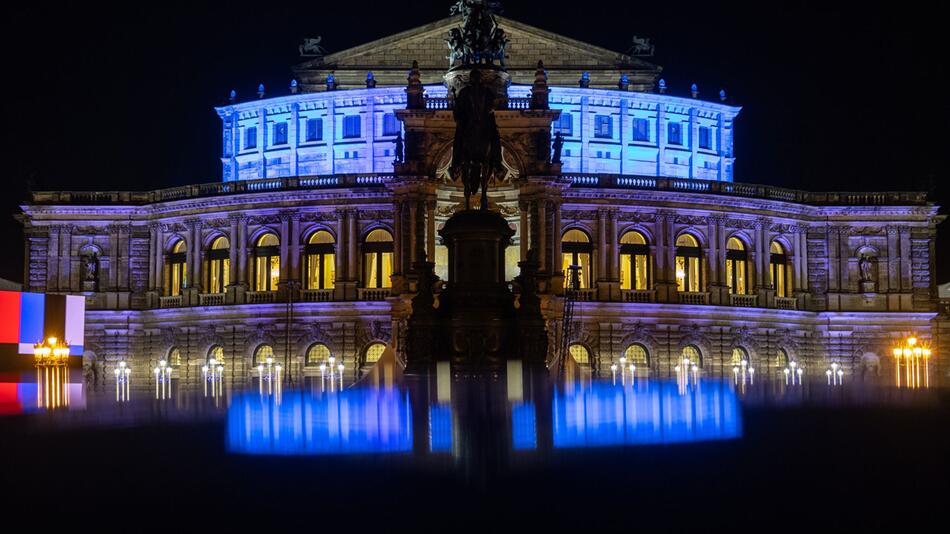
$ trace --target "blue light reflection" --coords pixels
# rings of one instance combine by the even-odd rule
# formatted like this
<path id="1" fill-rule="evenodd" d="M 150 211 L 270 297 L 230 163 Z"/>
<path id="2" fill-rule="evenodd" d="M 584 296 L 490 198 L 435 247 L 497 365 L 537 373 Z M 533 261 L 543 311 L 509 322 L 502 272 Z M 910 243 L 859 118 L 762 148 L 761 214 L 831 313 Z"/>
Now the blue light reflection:
<path id="1" fill-rule="evenodd" d="M 361 454 L 409 452 L 412 448 L 411 410 L 407 394 L 395 389 L 372 389 L 356 388 L 341 392 L 329 393 L 297 392 L 283 395 L 279 402 L 276 397 L 247 394 L 236 396 L 229 408 L 226 423 L 227 448 L 229 452 L 245 454 L 305 455 Z"/>
<path id="2" fill-rule="evenodd" d="M 554 447 L 559 448 L 662 444 L 729 439 L 741 437 L 741 416 L 735 392 L 727 383 L 705 381 L 684 391 L 674 382 L 644 382 L 625 387 L 595 382 L 555 392 L 553 403 L 554 413 Z"/>

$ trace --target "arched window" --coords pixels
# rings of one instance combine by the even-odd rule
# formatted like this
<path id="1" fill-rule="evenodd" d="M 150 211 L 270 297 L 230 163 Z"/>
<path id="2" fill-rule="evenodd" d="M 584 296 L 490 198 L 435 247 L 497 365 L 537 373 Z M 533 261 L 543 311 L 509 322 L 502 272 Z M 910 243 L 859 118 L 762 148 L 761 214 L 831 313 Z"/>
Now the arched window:
<path id="1" fill-rule="evenodd" d="M 570 287 L 571 279 L 569 267 L 574 266 L 579 266 L 579 289 L 590 288 L 592 284 L 591 259 L 593 248 L 589 236 L 581 230 L 573 229 L 567 231 L 562 238 L 562 265 L 565 287 Z"/>
<path id="2" fill-rule="evenodd" d="M 168 357 L 168 364 L 175 367 L 182 365 L 182 357 L 180 349 L 177 347 L 173 347 L 169 350 Z"/>
<path id="3" fill-rule="evenodd" d="M 186 245 L 184 240 L 179 239 L 171 248 L 167 258 L 164 270 L 164 285 L 165 295 L 170 296 L 177 296 L 182 294 L 182 290 L 187 287 L 186 250 Z"/>
<path id="4" fill-rule="evenodd" d="M 209 360 L 207 361 L 214 360 L 219 363 L 224 363 L 224 351 L 223 347 L 219 345 L 215 345 L 209 350 L 207 358 Z"/>
<path id="5" fill-rule="evenodd" d="M 703 366 L 703 361 L 701 351 L 695 346 L 689 345 L 682 348 L 681 355 L 683 360 L 689 360 L 688 366 L 696 365 L 697 367 L 702 368 Z"/>
<path id="6" fill-rule="evenodd" d="M 326 363 L 331 355 L 331 352 L 328 346 L 322 343 L 315 343 L 309 347 L 306 354 L 306 365 L 318 365 L 322 363 Z"/>
<path id="7" fill-rule="evenodd" d="M 230 265 L 229 252 L 230 244 L 228 239 L 222 236 L 217 238 L 212 242 L 210 250 L 207 253 L 207 265 L 205 277 L 205 286 L 209 293 L 225 293 L 227 285 L 230 285 Z"/>
<path id="8" fill-rule="evenodd" d="M 590 361 L 590 351 L 583 345 L 577 343 L 569 345 L 568 350 L 575 363 L 582 365 L 589 365 Z"/>
<path id="9" fill-rule="evenodd" d="M 320 230 L 311 235 L 305 247 L 304 267 L 306 274 L 306 289 L 334 289 L 335 269 L 334 237 L 326 230 Z"/>
<path id="10" fill-rule="evenodd" d="M 771 284 L 774 288 L 776 297 L 788 297 L 791 293 L 791 289 L 787 274 L 787 263 L 788 259 L 784 249 L 780 243 L 776 241 L 772 241 L 770 247 L 770 268 Z"/>
<path id="11" fill-rule="evenodd" d="M 743 242 L 737 238 L 733 237 L 727 241 L 726 252 L 726 285 L 728 286 L 730 293 L 743 295 L 747 293 L 747 283 L 748 253 Z"/>
<path id="12" fill-rule="evenodd" d="M 364 352 L 364 364 L 374 364 L 379 360 L 386 348 L 385 344 L 377 342 L 369 344 Z"/>
<path id="13" fill-rule="evenodd" d="M 254 286 L 254 291 L 276 291 L 280 278 L 280 263 L 279 240 L 275 234 L 271 233 L 267 233 L 258 238 L 255 247 L 254 254 L 255 258 L 254 267 L 255 271 Z"/>
<path id="14" fill-rule="evenodd" d="M 787 351 L 781 348 L 777 348 L 773 357 L 772 368 L 776 374 L 781 375 L 784 369 L 789 365 L 790 361 Z"/>
<path id="15" fill-rule="evenodd" d="M 646 290 L 650 288 L 652 263 L 650 259 L 650 252 L 645 236 L 637 231 L 628 231 L 620 238 L 620 275 L 621 289 Z"/>
<path id="16" fill-rule="evenodd" d="M 363 249 L 364 283 L 364 288 L 387 288 L 392 287 L 391 279 L 393 268 L 393 237 L 389 232 L 383 229 L 375 229 L 368 233 L 364 241 Z"/>
<path id="17" fill-rule="evenodd" d="M 625 362 L 628 367 L 632 364 L 636 366 L 636 375 L 643 377 L 648 376 L 650 368 L 649 356 L 645 346 L 635 343 L 627 347 L 627 348 L 624 352 Z"/>
<path id="18" fill-rule="evenodd" d="M 273 363 L 274 356 L 274 352 L 272 346 L 267 344 L 261 344 L 255 349 L 254 356 L 254 365 L 266 365 L 269 358 Z"/>
<path id="19" fill-rule="evenodd" d="M 736 347 L 732 349 L 731 364 L 733 366 L 741 366 L 743 361 L 745 361 L 747 366 L 750 366 L 751 364 L 748 353 L 744 348 L 740 347 Z"/>
<path id="20" fill-rule="evenodd" d="M 676 239 L 676 254 L 675 261 L 677 289 L 682 292 L 701 292 L 703 287 L 702 272 L 702 251 L 696 238 L 689 234 L 683 233 Z"/>

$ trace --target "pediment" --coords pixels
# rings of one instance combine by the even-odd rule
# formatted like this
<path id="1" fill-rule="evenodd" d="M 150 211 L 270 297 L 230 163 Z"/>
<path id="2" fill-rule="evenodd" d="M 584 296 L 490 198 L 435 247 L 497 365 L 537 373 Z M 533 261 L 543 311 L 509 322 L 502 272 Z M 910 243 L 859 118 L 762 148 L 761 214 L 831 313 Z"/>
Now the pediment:
<path id="1" fill-rule="evenodd" d="M 320 90 L 328 72 L 343 86 L 362 84 L 367 72 L 373 72 L 380 85 L 401 85 L 405 83 L 405 73 L 414 60 L 419 62 L 423 77 L 423 83 L 440 83 L 442 75 L 448 67 L 446 38 L 450 29 L 461 25 L 461 17 L 450 17 L 365 44 L 301 63 L 294 69 L 306 90 Z M 506 31 L 510 39 L 507 64 L 514 83 L 531 83 L 538 60 L 542 60 L 549 74 L 549 84 L 563 86 L 566 80 L 576 84 L 580 71 L 591 72 L 592 86 L 597 86 L 607 80 L 614 86 L 621 72 L 629 75 L 634 86 L 640 83 L 652 83 L 661 70 L 658 66 L 634 57 L 560 35 L 501 16 L 496 16 L 499 25 Z"/>

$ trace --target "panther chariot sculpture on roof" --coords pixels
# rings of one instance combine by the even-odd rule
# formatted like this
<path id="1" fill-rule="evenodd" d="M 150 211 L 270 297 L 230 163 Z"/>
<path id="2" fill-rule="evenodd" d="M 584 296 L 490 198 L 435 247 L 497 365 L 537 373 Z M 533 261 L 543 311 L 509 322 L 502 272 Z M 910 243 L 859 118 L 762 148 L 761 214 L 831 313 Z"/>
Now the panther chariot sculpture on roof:
<path id="1" fill-rule="evenodd" d="M 449 10 L 452 15 L 461 15 L 463 23 L 461 28 L 453 28 L 446 39 L 450 52 L 448 57 L 450 69 L 445 78 L 456 124 L 452 158 L 449 174 L 463 182 L 466 208 L 470 208 L 470 197 L 481 191 L 480 208 L 486 211 L 488 207 L 487 187 L 490 181 L 504 175 L 500 139 L 493 111 L 507 106 L 507 88 L 511 80 L 505 71 L 505 52 L 508 42 L 508 36 L 498 25 L 494 17 L 501 9 L 500 3 L 483 0 L 460 0 Z"/>

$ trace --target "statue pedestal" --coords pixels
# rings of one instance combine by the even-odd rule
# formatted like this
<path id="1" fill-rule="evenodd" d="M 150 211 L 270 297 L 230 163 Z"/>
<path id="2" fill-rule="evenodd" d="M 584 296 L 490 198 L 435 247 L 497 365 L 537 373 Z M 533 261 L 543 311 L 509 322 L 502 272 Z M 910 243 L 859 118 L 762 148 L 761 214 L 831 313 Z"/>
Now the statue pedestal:
<path id="1" fill-rule="evenodd" d="M 463 65 L 449 70 L 443 77 L 447 92 L 449 102 L 454 103 L 455 96 L 460 93 L 463 88 L 470 85 L 470 78 L 472 70 L 479 69 L 481 76 L 481 84 L 491 89 L 495 95 L 495 109 L 506 109 L 508 105 L 508 88 L 511 82 L 511 78 L 509 74 L 500 68 L 489 65 Z"/>
<path id="2" fill-rule="evenodd" d="M 514 299 L 508 287 L 504 273 L 505 250 L 509 245 L 514 232 L 500 214 L 485 210 L 466 210 L 456 214 L 447 221 L 440 233 L 448 250 L 448 283 L 440 298 L 440 311 L 445 322 L 447 337 L 446 353 L 436 359 L 448 358 L 455 369 L 469 370 L 482 369 L 501 369 L 508 358 L 517 356 Z"/>
<path id="3" fill-rule="evenodd" d="M 859 287 L 861 292 L 866 294 L 871 293 L 876 293 L 876 283 L 872 280 L 863 280 L 859 282 Z"/>

